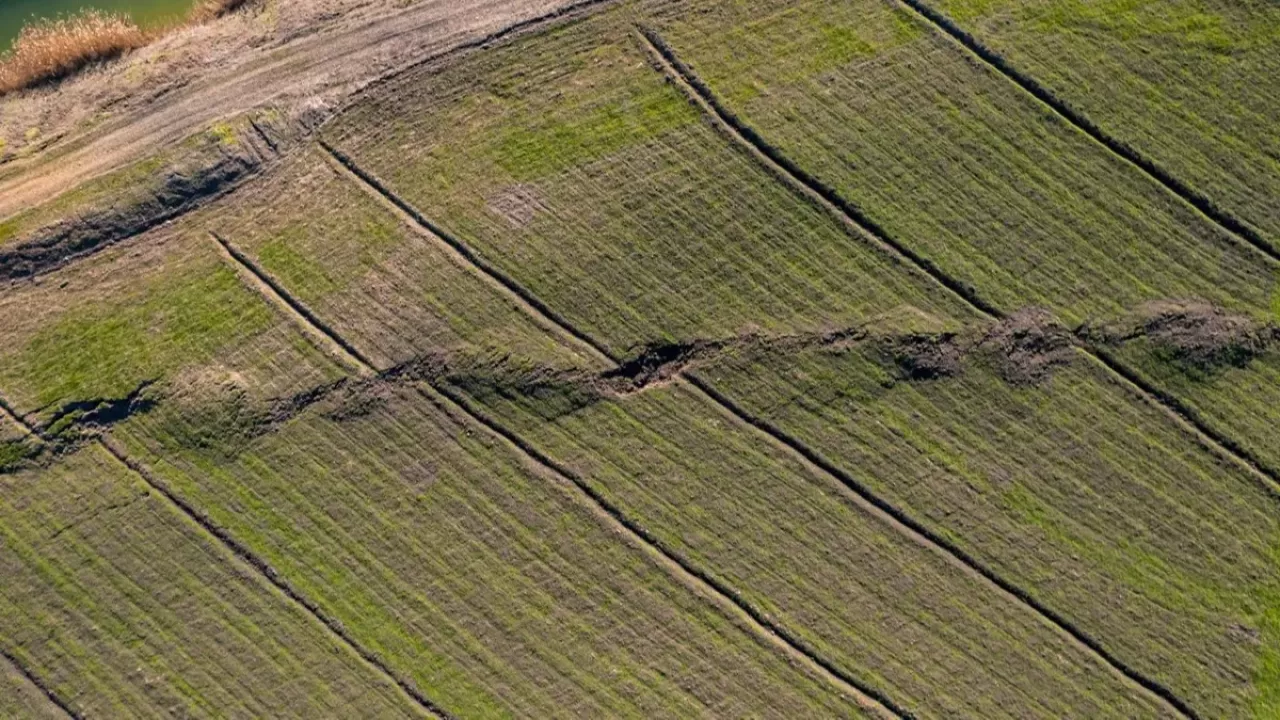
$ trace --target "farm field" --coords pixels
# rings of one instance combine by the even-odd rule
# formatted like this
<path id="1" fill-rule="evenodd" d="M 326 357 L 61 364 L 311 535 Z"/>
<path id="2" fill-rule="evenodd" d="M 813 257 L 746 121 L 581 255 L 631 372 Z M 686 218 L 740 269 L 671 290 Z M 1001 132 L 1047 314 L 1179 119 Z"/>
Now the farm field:
<path id="1" fill-rule="evenodd" d="M 727 108 L 785 156 L 859 210 L 882 231 L 954 282 L 975 302 L 1005 314 L 1033 306 L 1047 307 L 1066 324 L 1097 323 L 1155 302 L 1189 301 L 1275 323 L 1280 286 L 1280 263 L 1219 226 L 1129 162 L 1107 150 L 902 5 L 878 1 L 830 4 L 814 0 L 780 0 L 764 3 L 711 3 L 707 12 L 658 5 L 654 26 L 675 53 Z M 1277 478 L 1280 468 L 1265 461 L 1274 446 L 1272 429 L 1280 416 L 1276 404 L 1249 407 L 1227 403 L 1199 413 L 1213 432 L 1230 437 Z M 1157 374 L 1144 373 L 1161 391 L 1192 407 L 1196 390 Z M 800 46 L 828 48 L 815 56 L 839 59 L 833 67 L 788 64 Z M 1244 363 L 1236 374 L 1247 385 L 1266 386 L 1266 370 Z"/>
<path id="2" fill-rule="evenodd" d="M 338 378 L 342 370 L 240 280 L 235 269 L 222 258 L 211 238 L 194 217 L 137 238 L 135 243 L 113 247 L 58 274 L 58 283 L 12 285 L 0 298 L 0 314 L 7 318 L 0 330 L 0 386 L 8 403 L 40 424 L 80 405 L 92 410 L 96 400 L 124 400 L 139 389 L 181 376 L 196 376 L 209 366 L 236 375 L 251 394 L 261 397 L 284 395 Z"/>
<path id="3" fill-rule="evenodd" d="M 1280 716 L 1280 261 L 1274 249 L 1275 12 L 1264 4 L 1192 0 L 600 0 L 403 67 L 346 94 L 233 112 L 190 138 L 0 220 L 0 717 L 866 718 L 1267 718 Z M 434 27 L 421 7 L 384 21 L 409 37 Z"/>
<path id="4" fill-rule="evenodd" d="M 57 705 L 47 698 L 40 689 L 15 666 L 6 661 L 0 669 L 0 709 L 6 716 L 42 719 L 62 718 L 64 715 Z"/>
<path id="5" fill-rule="evenodd" d="M 255 415 L 249 409 L 223 421 L 222 444 L 191 442 L 209 424 L 204 413 L 177 409 L 149 414 L 124 430 L 132 452 L 254 551 L 383 661 L 394 675 L 406 678 L 451 717 L 473 717 L 530 714 L 541 716 L 735 716 L 757 711 L 779 716 L 856 715 L 857 707 L 805 675 L 617 536 L 553 477 L 523 461 L 504 444 L 412 385 L 374 385 L 319 402 L 275 433 L 234 426 Z M 212 409 L 223 407 L 215 397 L 196 402 Z"/>
<path id="6" fill-rule="evenodd" d="M 316 149 L 296 157 L 269 178 L 244 189 L 213 217 L 209 226 L 257 266 L 290 289 L 299 301 L 330 321 L 334 332 L 362 349 L 371 362 L 384 366 L 407 362 L 423 354 L 466 354 L 477 360 L 512 355 L 548 367 L 589 366 L 592 358 L 572 349 L 530 319 L 517 303 L 505 299 L 443 243 L 360 190 L 359 184 Z"/>
<path id="7" fill-rule="evenodd" d="M 1052 353 L 1036 353 L 1031 342 L 1008 356 L 994 348 L 1014 334 L 998 331 L 973 350 L 946 345 L 939 377 L 927 380 L 906 378 L 882 340 L 873 338 L 841 352 L 816 350 L 784 356 L 744 353 L 694 371 L 751 415 L 799 440 L 890 503 L 906 511 L 1094 636 L 1102 645 L 1174 690 L 1207 717 L 1266 715 L 1274 710 L 1274 697 L 1256 697 L 1255 687 L 1274 684 L 1268 676 L 1280 647 L 1275 605 L 1280 586 L 1273 571 L 1280 535 L 1274 491 L 1262 481 L 1214 456 L 1092 361 L 1065 346 Z"/>
<path id="8" fill-rule="evenodd" d="M 1166 710 L 1120 679 L 1025 607 L 918 541 L 843 491 L 839 484 L 733 418 L 698 392 L 681 383 L 618 399 L 597 402 L 547 423 L 544 396 L 510 399 L 510 394 L 471 389 L 478 401 L 557 462 L 569 468 L 679 554 L 723 577 L 724 582 L 843 669 L 892 699 L 904 712 L 927 717 L 1006 715 L 1028 717 L 1159 715 Z"/>
<path id="9" fill-rule="evenodd" d="M 1272 82 L 1280 66 L 1280 9 L 1271 3 L 1194 0 L 1083 2 L 1068 0 L 931 0 L 928 4 L 1099 125 L 1107 134 L 1129 145 L 1240 220 L 1272 249 L 1280 249 L 1280 212 L 1274 200 L 1280 193 L 1280 141 L 1274 129 L 1280 106 Z"/>
<path id="10" fill-rule="evenodd" d="M 627 354 L 650 342 L 733 335 L 747 329 L 782 332 L 840 328 L 908 305 L 944 317 L 967 317 L 969 311 L 937 286 L 788 190 L 709 127 L 685 98 L 650 67 L 624 12 L 602 14 L 565 29 L 477 56 L 472 63 L 406 75 L 345 113 L 324 137 L 389 189 L 524 286 L 615 354 Z"/>
<path id="11" fill-rule="evenodd" d="M 356 713 L 373 717 L 423 717 L 419 710 L 390 683 L 327 633 L 323 626 L 277 592 L 101 448 L 92 445 L 39 472 L 24 471 L 0 477 L 0 569 L 6 581 L 0 591 L 0 649 L 26 666 L 78 716 L 162 717 L 217 714 L 246 716 L 307 717 Z"/>

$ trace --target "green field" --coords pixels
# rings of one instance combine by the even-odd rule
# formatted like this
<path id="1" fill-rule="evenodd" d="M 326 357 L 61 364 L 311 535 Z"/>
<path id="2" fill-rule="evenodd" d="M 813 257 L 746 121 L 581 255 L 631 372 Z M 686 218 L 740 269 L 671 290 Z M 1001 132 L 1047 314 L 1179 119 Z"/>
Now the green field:
<path id="1" fill-rule="evenodd" d="M 1231 2 L 1224 0 L 1110 0 L 1104 3 L 1075 0 L 931 0 L 930 5 L 948 14 L 964 28 L 1087 115 L 1117 139 L 1126 142 L 1254 228 L 1272 248 L 1280 248 L 1280 210 L 1274 200 L 1280 192 L 1280 139 L 1274 129 L 1280 104 L 1273 87 L 1280 47 L 1280 8 L 1269 2 Z"/>
<path id="2" fill-rule="evenodd" d="M 46 471 L 9 474 L 0 479 L 0 569 L 6 581 L 0 595 L 2 646 L 84 717 L 150 717 L 210 715 L 297 717 L 358 714 L 381 717 L 421 717 L 416 707 L 389 682 L 337 641 L 319 623 L 283 597 L 211 537 L 203 533 L 105 451 L 92 446 L 66 458 Z"/>
<path id="3" fill-rule="evenodd" d="M 616 0 L 414 67 L 367 88 L 318 129 L 270 109 L 219 123 L 182 144 L 0 222 L 0 717 L 525 717 L 1272 718 L 1280 712 L 1280 264 L 1275 257 L 1279 14 L 1265 2 L 1010 0 Z"/>

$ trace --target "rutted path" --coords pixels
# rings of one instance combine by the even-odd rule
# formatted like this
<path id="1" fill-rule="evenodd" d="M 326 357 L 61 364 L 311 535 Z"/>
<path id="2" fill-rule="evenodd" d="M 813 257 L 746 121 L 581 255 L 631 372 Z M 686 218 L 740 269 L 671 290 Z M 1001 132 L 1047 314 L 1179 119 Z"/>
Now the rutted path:
<path id="1" fill-rule="evenodd" d="M 14 162 L 25 166 L 17 174 L 0 181 L 0 220 L 45 201 L 85 181 L 138 159 L 156 148 L 176 143 L 217 119 L 231 117 L 278 101 L 303 107 L 313 99 L 328 107 L 376 79 L 411 65 L 446 59 L 454 53 L 610 0 L 473 0 L 462 4 L 453 0 L 418 0 L 414 5 L 357 25 L 303 36 L 232 68 L 203 69 L 202 78 L 144 104 L 134 113 L 74 142 L 78 145 Z"/>

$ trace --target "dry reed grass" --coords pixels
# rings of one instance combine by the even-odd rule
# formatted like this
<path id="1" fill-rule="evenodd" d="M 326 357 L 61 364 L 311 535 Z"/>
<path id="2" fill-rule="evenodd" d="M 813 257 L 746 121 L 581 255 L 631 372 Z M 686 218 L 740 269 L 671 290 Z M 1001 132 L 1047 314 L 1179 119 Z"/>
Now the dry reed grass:
<path id="1" fill-rule="evenodd" d="M 60 79 L 92 63 L 118 56 L 124 52 L 145 45 L 149 36 L 127 17 L 89 10 L 74 16 L 30 24 L 24 27 L 10 51 L 0 58 L 0 94 Z"/>
<path id="2" fill-rule="evenodd" d="M 227 14 L 247 4 L 249 0 L 200 0 L 189 13 L 185 22 L 155 31 L 144 31 L 126 16 L 89 10 L 68 17 L 37 22 L 24 27 L 11 49 L 0 57 L 0 95 L 59 80 L 91 64 L 117 57 L 126 52 L 143 46 L 165 33 L 183 27 L 207 22 Z"/>

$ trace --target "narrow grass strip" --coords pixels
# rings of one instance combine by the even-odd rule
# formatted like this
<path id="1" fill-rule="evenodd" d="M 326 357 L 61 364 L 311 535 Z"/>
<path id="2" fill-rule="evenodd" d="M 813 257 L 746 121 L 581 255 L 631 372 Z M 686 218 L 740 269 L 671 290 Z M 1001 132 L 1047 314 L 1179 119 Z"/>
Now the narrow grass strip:
<path id="1" fill-rule="evenodd" d="M 304 305 L 292 297 L 278 282 L 225 239 L 217 234 L 210 231 L 210 236 L 218 247 L 225 260 L 234 267 L 240 277 L 255 291 L 303 332 L 321 352 L 336 359 L 340 365 L 364 377 L 373 377 L 376 373 L 371 362 L 356 348 L 345 340 Z"/>
<path id="2" fill-rule="evenodd" d="M 455 411 L 464 414 L 473 424 L 478 424 L 559 481 L 575 488 L 582 501 L 595 510 L 598 516 L 682 583 L 714 603 L 722 612 L 731 617 L 736 615 L 762 640 L 800 664 L 866 709 L 886 717 L 913 718 L 909 712 L 875 689 L 865 685 L 824 658 L 796 635 L 769 618 L 768 614 L 755 607 L 738 592 L 713 576 L 697 568 L 613 504 L 575 473 L 548 456 L 469 402 L 462 394 L 448 387 L 428 385 L 433 393 L 442 396 Z"/>

